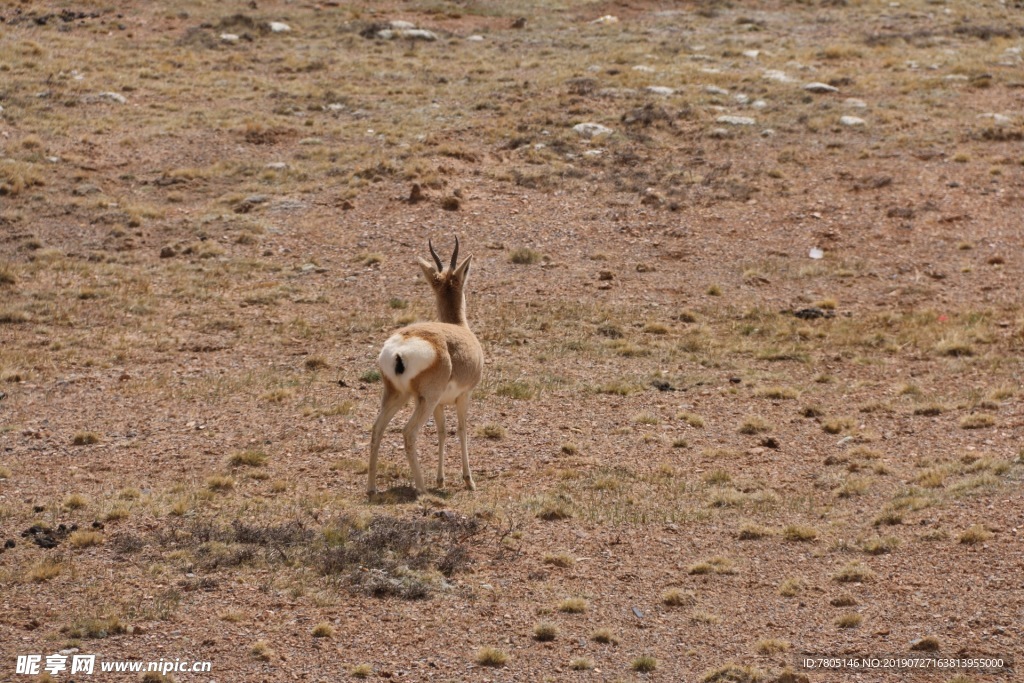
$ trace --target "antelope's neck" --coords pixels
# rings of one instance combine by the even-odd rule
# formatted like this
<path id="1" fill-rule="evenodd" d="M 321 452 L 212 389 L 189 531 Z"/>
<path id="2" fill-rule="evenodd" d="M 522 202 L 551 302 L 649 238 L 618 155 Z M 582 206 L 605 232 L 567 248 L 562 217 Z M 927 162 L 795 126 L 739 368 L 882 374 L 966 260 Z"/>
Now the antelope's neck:
<path id="1" fill-rule="evenodd" d="M 449 300 L 438 298 L 437 303 L 438 321 L 440 322 L 464 326 L 468 326 L 466 320 L 464 299 L 460 297 L 456 300 Z"/>

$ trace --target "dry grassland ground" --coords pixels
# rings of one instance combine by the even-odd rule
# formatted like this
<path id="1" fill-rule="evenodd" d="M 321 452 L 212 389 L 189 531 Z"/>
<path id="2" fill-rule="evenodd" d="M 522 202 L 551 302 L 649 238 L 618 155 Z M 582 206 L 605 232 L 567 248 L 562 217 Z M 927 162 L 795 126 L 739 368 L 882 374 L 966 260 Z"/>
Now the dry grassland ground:
<path id="1" fill-rule="evenodd" d="M 15 680 L 15 656 L 76 648 L 108 660 L 211 660 L 212 674 L 172 673 L 173 681 L 330 681 L 361 677 L 422 681 L 1010 681 L 1020 671 L 799 671 L 802 654 L 1023 656 L 1024 590 L 1022 215 L 1024 208 L 1024 15 L 1018 2 L 936 0 L 624 2 L 130 2 L 25 0 L 0 6 L 0 540 L 15 542 L 0 555 L 0 680 Z M 413 500 L 401 444 L 402 412 L 384 439 L 384 496 L 372 503 L 364 497 L 369 431 L 380 397 L 375 355 L 392 328 L 433 316 L 431 297 L 414 264 L 430 237 L 446 251 L 456 233 L 473 259 L 467 313 L 489 359 L 470 411 L 476 493 L 449 486 Z M 378 35 L 396 19 L 433 32 L 436 41 Z M 435 467 L 436 437 L 430 424 L 420 443 L 425 472 Z M 573 128 L 582 122 L 612 129 L 589 139 Z M 452 435 L 448 471 L 459 473 Z"/>

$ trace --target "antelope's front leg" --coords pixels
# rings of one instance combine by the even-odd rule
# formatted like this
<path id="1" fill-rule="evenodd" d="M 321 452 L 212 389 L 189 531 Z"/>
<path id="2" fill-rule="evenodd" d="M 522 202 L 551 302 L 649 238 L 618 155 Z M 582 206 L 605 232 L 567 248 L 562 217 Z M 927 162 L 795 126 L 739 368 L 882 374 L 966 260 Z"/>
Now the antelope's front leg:
<path id="1" fill-rule="evenodd" d="M 463 394 L 457 399 L 456 403 L 458 422 L 457 432 L 461 448 L 461 454 L 463 478 L 466 485 L 469 490 L 475 490 L 475 483 L 471 474 L 468 456 L 468 427 L 467 423 L 469 402 L 469 392 Z"/>

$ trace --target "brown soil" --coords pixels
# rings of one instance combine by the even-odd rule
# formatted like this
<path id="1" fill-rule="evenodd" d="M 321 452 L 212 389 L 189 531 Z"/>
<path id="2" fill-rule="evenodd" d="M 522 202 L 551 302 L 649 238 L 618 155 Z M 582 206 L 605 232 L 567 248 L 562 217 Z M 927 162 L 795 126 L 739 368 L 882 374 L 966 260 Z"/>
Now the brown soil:
<path id="1" fill-rule="evenodd" d="M 29 0 L 0 13 L 0 539 L 16 543 L 0 555 L 0 679 L 14 679 L 15 657 L 76 647 L 103 660 L 210 660 L 212 674 L 173 673 L 175 681 L 341 680 L 366 663 L 372 678 L 416 680 L 912 680 L 983 680 L 976 670 L 800 671 L 804 655 L 914 655 L 913 642 L 933 636 L 941 656 L 1020 658 L 1024 613 L 1021 254 L 1024 19 L 1009 9 L 954 2 L 564 3 L 208 3 L 85 3 L 72 14 Z M 473 260 L 467 314 L 488 355 L 484 379 L 472 402 L 470 458 L 479 490 L 460 489 L 453 414 L 449 419 L 448 486 L 418 499 L 410 494 L 398 416 L 384 440 L 383 498 L 366 501 L 365 461 L 380 390 L 371 370 L 389 330 L 433 313 L 414 259 L 458 236 Z M 375 40 L 369 30 L 400 18 L 438 33 L 435 43 Z M 420 466 L 432 475 L 437 439 L 431 423 L 420 440 Z M 587 142 L 571 127 L 599 122 L 615 132 Z M 476 662 L 484 646 L 508 655 L 501 667 Z M 533 638 L 540 621 L 558 627 L 553 641 Z M 756 118 L 753 127 L 718 122 L 724 114 Z M 565 598 L 585 599 L 584 612 L 560 611 Z M 631 668 L 642 655 L 658 660 L 650 674 Z M 809 93 L 808 82 L 832 83 L 838 93 Z M 266 21 L 287 22 L 290 33 L 270 33 Z M 595 642 L 596 630 L 610 629 L 614 643 Z"/>

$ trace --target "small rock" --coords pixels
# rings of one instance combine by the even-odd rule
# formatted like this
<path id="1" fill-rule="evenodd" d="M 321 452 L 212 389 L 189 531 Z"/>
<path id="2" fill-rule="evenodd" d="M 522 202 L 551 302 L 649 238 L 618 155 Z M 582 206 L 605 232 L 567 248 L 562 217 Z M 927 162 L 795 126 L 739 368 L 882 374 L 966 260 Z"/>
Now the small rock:
<path id="1" fill-rule="evenodd" d="M 817 260 L 823 259 L 824 255 L 823 250 L 817 247 L 809 249 L 808 257 L 812 259 Z"/>
<path id="2" fill-rule="evenodd" d="M 272 22 L 267 23 L 270 29 L 273 33 L 280 33 L 289 32 L 292 30 L 289 25 L 281 22 Z"/>
<path id="3" fill-rule="evenodd" d="M 655 73 L 656 69 L 648 65 L 636 65 L 631 68 L 635 71 L 646 73 Z"/>
<path id="4" fill-rule="evenodd" d="M 161 259 L 172 258 L 177 255 L 177 250 L 172 246 L 163 246 L 160 251 L 159 255 Z"/>
<path id="5" fill-rule="evenodd" d="M 618 16 L 610 15 L 605 15 L 596 19 L 591 22 L 593 24 L 614 24 L 619 22 Z"/>
<path id="6" fill-rule="evenodd" d="M 773 137 L 776 133 L 777 132 L 773 129 L 769 128 L 761 131 L 761 136 L 766 138 L 771 137 Z"/>
<path id="7" fill-rule="evenodd" d="M 847 115 L 845 115 L 840 118 L 839 123 L 845 126 L 865 126 L 867 122 L 863 119 L 859 117 Z"/>
<path id="8" fill-rule="evenodd" d="M 644 89 L 654 94 L 665 96 L 670 96 L 675 94 L 675 90 L 671 88 L 662 86 L 649 86 Z"/>
<path id="9" fill-rule="evenodd" d="M 85 183 L 75 186 L 72 190 L 72 194 L 75 196 L 86 196 L 99 193 L 101 192 L 100 188 L 92 184 Z"/>
<path id="10" fill-rule="evenodd" d="M 418 183 L 413 183 L 408 200 L 411 205 L 425 200 L 426 198 L 421 185 Z"/>
<path id="11" fill-rule="evenodd" d="M 631 608 L 634 615 L 639 619 L 643 619 L 645 617 L 644 616 L 643 612 L 636 607 L 635 606 Z"/>
<path id="12" fill-rule="evenodd" d="M 265 165 L 265 168 L 273 170 L 284 170 L 288 168 L 288 164 L 285 162 L 270 162 Z"/>
<path id="13" fill-rule="evenodd" d="M 794 82 L 792 78 L 782 71 L 778 70 L 766 70 L 763 74 L 763 79 L 784 83 Z"/>
<path id="14" fill-rule="evenodd" d="M 226 33 L 222 33 L 224 34 L 220 34 L 220 38 L 223 42 L 232 43 L 237 43 L 240 38 L 237 34 Z"/>
<path id="15" fill-rule="evenodd" d="M 922 638 L 916 639 L 910 643 L 910 651 L 937 651 L 940 649 L 938 640 L 933 637 Z"/>
<path id="16" fill-rule="evenodd" d="M 839 92 L 838 88 L 822 82 L 812 82 L 803 86 L 803 89 L 810 92 L 822 94 L 825 93 L 835 93 Z"/>
<path id="17" fill-rule="evenodd" d="M 704 87 L 704 92 L 709 94 L 718 95 L 724 96 L 729 94 L 728 90 L 713 85 L 709 85 Z"/>
<path id="18" fill-rule="evenodd" d="M 412 22 L 401 20 L 393 20 L 389 22 L 391 28 L 400 30 L 411 29 L 415 29 L 416 25 Z"/>
<path id="19" fill-rule="evenodd" d="M 980 115 L 979 114 L 980 118 L 988 118 L 992 120 L 994 124 L 1001 126 L 1011 123 L 1011 118 L 1005 115 L 997 113 L 985 113 Z"/>
<path id="20" fill-rule="evenodd" d="M 468 41 L 475 42 L 482 42 L 485 40 L 483 36 L 476 34 L 469 36 L 465 39 Z"/>
<path id="21" fill-rule="evenodd" d="M 345 110 L 345 105 L 340 103 L 330 103 L 323 107 L 324 111 L 335 112 L 339 112 Z"/>
<path id="22" fill-rule="evenodd" d="M 747 57 L 751 59 L 758 59 L 760 52 L 759 50 L 745 50 L 742 52 L 743 56 Z"/>
<path id="23" fill-rule="evenodd" d="M 432 42 L 438 40 L 438 35 L 425 29 L 412 28 L 408 29 L 382 29 L 376 33 L 376 37 L 383 40 L 389 40 L 403 38 L 411 40 L 419 40 L 428 42 Z"/>
<path id="24" fill-rule="evenodd" d="M 867 104 L 863 100 L 855 98 L 845 98 L 843 105 L 853 109 L 867 109 Z"/>
<path id="25" fill-rule="evenodd" d="M 128 100 L 124 96 L 118 93 L 112 92 L 103 92 L 96 95 L 97 99 L 109 101 L 121 104 L 126 104 Z"/>
<path id="26" fill-rule="evenodd" d="M 727 115 L 716 117 L 716 122 L 725 124 L 741 126 L 745 126 L 756 125 L 756 119 L 749 117 Z"/>
<path id="27" fill-rule="evenodd" d="M 603 135 L 609 135 L 613 133 L 613 130 L 598 123 L 587 122 L 583 123 L 577 124 L 572 129 L 581 136 L 589 139 Z"/>

